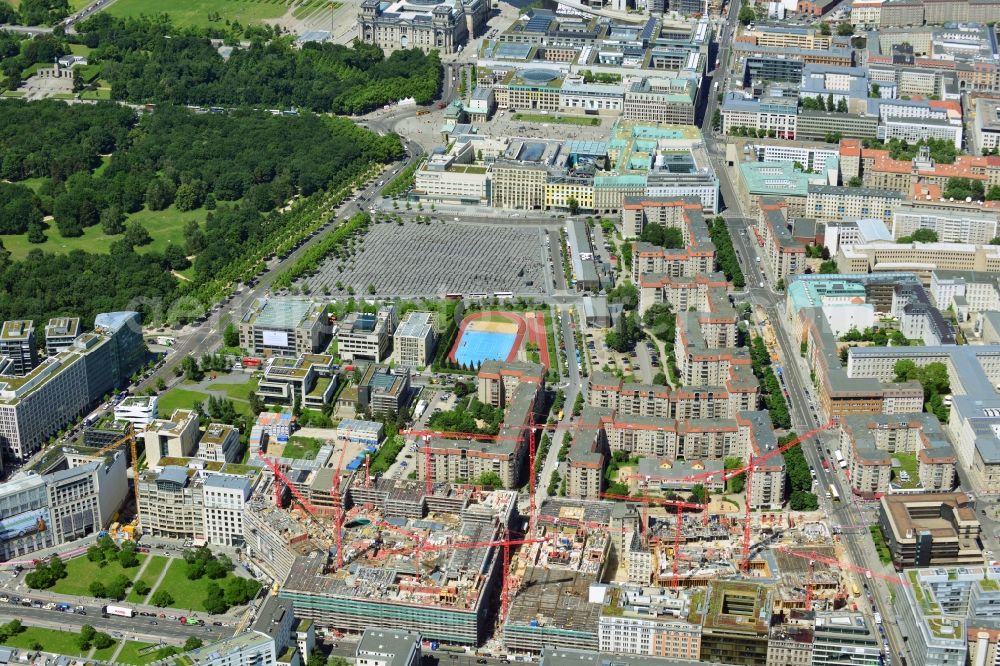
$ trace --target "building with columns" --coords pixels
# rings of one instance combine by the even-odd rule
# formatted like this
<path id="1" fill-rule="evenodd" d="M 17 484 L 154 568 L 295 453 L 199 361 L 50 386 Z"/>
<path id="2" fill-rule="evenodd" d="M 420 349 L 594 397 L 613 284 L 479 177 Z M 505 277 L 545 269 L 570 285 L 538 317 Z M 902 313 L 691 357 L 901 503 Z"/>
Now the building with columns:
<path id="1" fill-rule="evenodd" d="M 396 0 L 386 6 L 379 0 L 363 0 L 358 17 L 358 37 L 362 42 L 377 45 L 387 51 L 401 49 L 418 48 L 426 52 L 437 50 L 444 55 L 454 53 L 484 26 L 489 14 L 490 4 L 488 0 Z"/>

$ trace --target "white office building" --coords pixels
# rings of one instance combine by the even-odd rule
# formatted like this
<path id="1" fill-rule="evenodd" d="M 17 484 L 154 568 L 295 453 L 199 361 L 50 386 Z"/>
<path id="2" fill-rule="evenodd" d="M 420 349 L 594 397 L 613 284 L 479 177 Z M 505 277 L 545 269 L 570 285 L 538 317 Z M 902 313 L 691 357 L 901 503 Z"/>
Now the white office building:
<path id="1" fill-rule="evenodd" d="M 251 495 L 252 490 L 250 480 L 245 477 L 219 474 L 207 476 L 203 486 L 204 516 L 204 534 L 209 544 L 232 547 L 241 547 L 244 543 L 243 514 L 245 505 Z"/>
<path id="2" fill-rule="evenodd" d="M 436 337 L 430 312 L 410 312 L 401 322 L 394 334 L 394 351 L 397 363 L 414 368 L 424 367 L 430 364 L 434 354 Z"/>
<path id="3" fill-rule="evenodd" d="M 115 420 L 131 422 L 136 432 L 144 430 L 147 425 L 158 418 L 157 404 L 159 399 L 155 396 L 132 396 L 125 399 L 114 407 Z"/>

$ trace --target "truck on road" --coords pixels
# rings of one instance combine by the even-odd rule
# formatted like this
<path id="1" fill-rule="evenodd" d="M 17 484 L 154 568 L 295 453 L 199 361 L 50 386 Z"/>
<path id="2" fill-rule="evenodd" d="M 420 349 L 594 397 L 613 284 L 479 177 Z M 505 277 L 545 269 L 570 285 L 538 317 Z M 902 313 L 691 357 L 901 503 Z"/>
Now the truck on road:
<path id="1" fill-rule="evenodd" d="M 107 605 L 102 608 L 102 613 L 106 615 L 112 615 L 131 618 L 135 616 L 136 612 L 131 608 L 121 606 Z"/>

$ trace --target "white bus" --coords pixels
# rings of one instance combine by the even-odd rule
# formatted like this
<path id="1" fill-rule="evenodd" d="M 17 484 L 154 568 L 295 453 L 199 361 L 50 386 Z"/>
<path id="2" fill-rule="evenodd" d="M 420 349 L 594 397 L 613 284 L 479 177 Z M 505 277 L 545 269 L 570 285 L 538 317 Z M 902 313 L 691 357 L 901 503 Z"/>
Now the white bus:
<path id="1" fill-rule="evenodd" d="M 847 464 L 840 450 L 838 448 L 834 453 L 837 463 L 840 468 L 846 468 Z"/>
<path id="2" fill-rule="evenodd" d="M 833 501 L 838 502 L 840 501 L 840 497 L 839 493 L 834 484 L 830 483 L 829 486 L 830 495 Z"/>

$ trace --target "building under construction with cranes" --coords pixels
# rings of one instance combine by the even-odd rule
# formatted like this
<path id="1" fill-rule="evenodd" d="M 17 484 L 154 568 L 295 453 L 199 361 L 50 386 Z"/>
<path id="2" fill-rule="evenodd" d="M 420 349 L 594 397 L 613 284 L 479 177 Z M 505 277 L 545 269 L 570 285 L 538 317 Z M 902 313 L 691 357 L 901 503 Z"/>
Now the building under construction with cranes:
<path id="1" fill-rule="evenodd" d="M 320 542 L 321 548 L 295 558 L 279 594 L 293 602 L 297 616 L 350 633 L 362 633 L 369 625 L 390 626 L 420 633 L 424 638 L 457 644 L 480 645 L 487 637 L 502 597 L 505 539 L 518 546 L 518 539 L 505 536 L 516 519 L 517 494 L 511 490 L 488 491 L 440 483 L 427 495 L 425 483 L 405 480 L 371 479 L 359 474 L 349 478 L 343 487 L 344 513 L 341 537 L 336 539 L 336 523 L 321 515 L 310 529 L 310 541 Z M 537 544 L 522 545 L 519 555 Z"/>
<path id="2" fill-rule="evenodd" d="M 606 580 L 614 569 L 617 556 L 629 535 L 639 530 L 640 515 L 634 504 L 549 498 L 540 507 L 535 529 L 537 537 L 547 540 L 537 547 L 537 560 L 517 562 L 514 574 L 519 583 L 503 632 L 504 646 L 511 651 L 541 652 L 544 647 L 572 647 L 598 650 L 598 623 L 601 605 L 592 599 L 592 588 Z"/>

